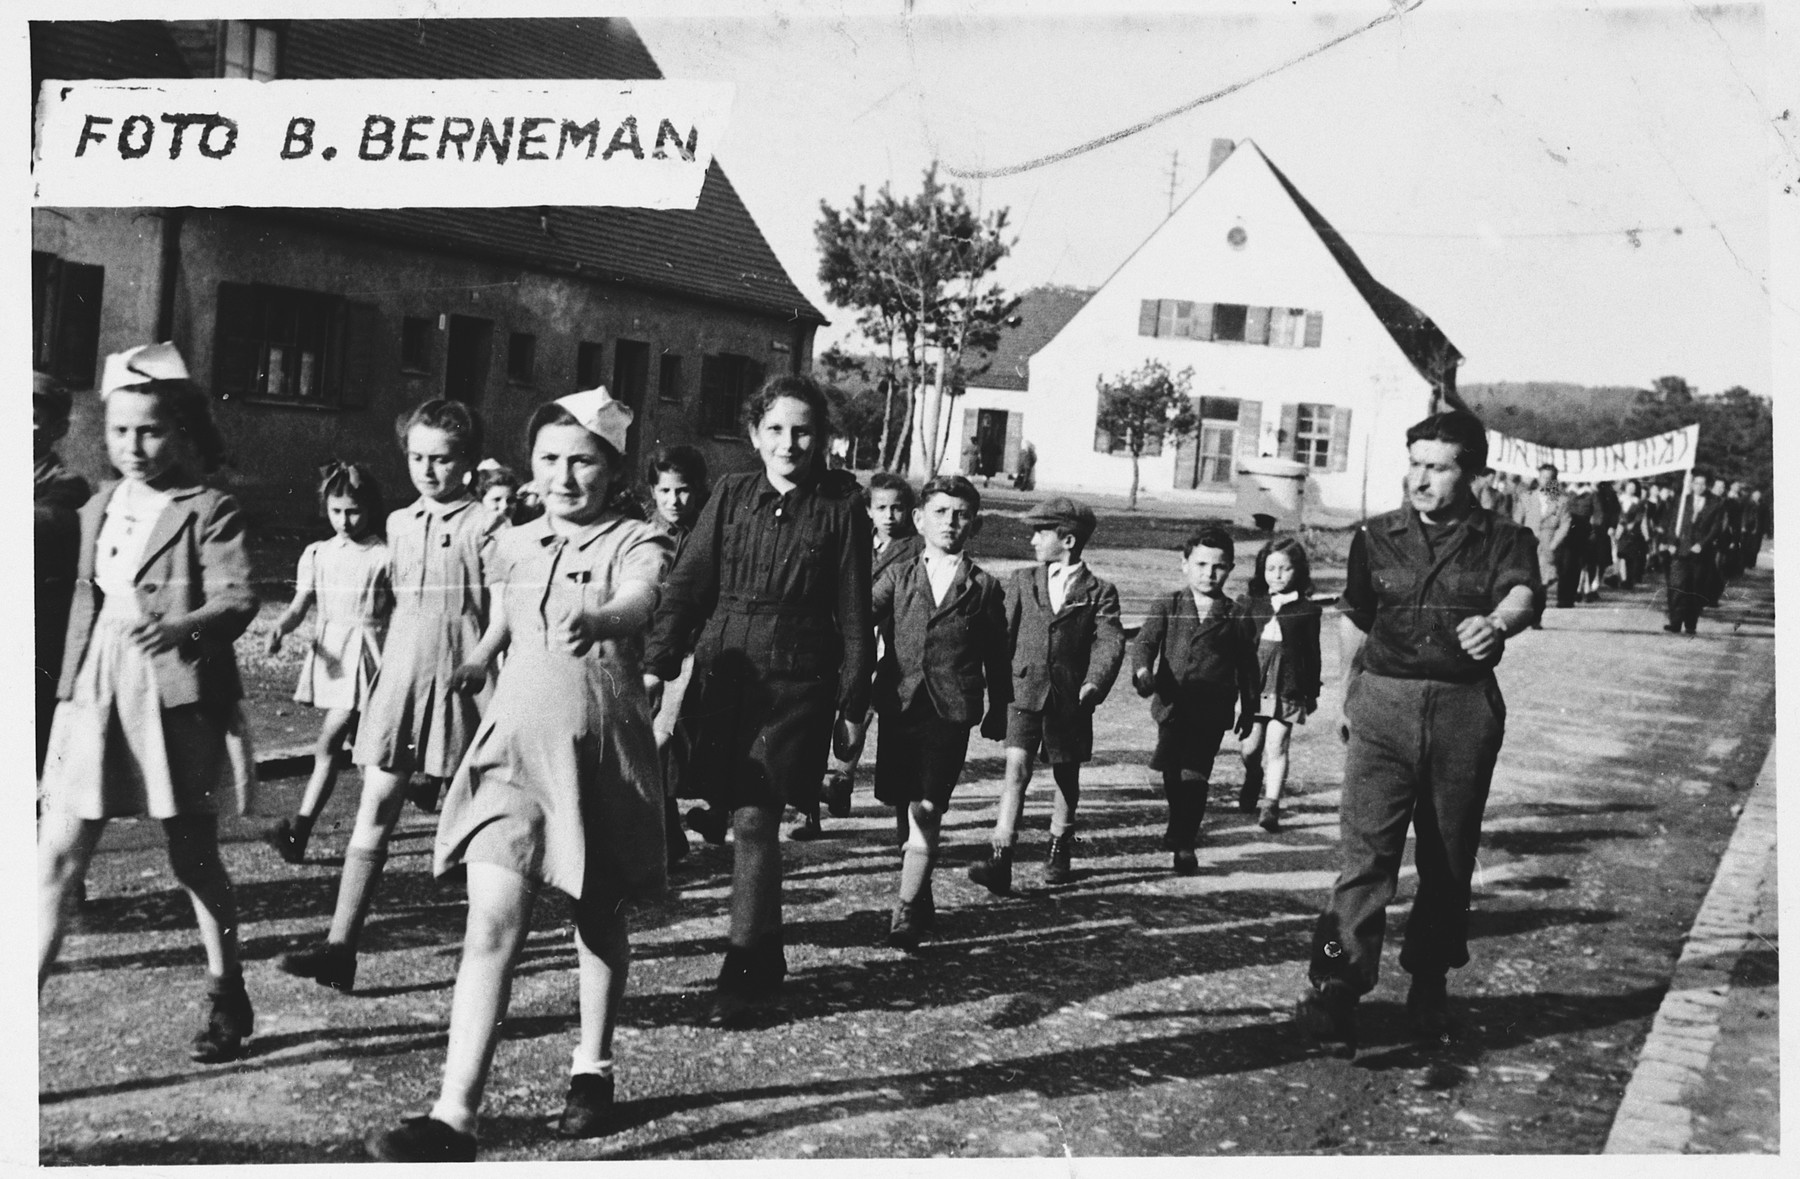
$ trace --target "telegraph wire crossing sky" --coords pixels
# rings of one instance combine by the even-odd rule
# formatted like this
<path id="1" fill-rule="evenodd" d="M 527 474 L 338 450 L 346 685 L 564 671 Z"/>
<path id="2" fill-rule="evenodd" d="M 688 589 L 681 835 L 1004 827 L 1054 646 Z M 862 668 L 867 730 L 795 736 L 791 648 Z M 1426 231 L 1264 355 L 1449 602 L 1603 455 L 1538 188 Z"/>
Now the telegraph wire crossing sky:
<path id="1" fill-rule="evenodd" d="M 1787 140 L 1763 109 L 1764 19 L 1760 6 L 1586 11 L 1577 3 L 1508 8 L 1358 3 L 1327 12 L 1017 16 L 641 18 L 635 22 L 666 76 L 732 80 L 738 89 L 720 160 L 791 276 L 831 320 L 818 348 L 854 336 L 854 312 L 824 302 L 813 235 L 821 200 L 842 209 L 860 186 L 911 194 L 932 160 L 982 208 L 1008 207 L 1017 245 L 996 276 L 1010 292 L 1045 283 L 1097 287 L 1148 237 L 1176 203 L 1202 182 L 1212 139 L 1254 140 L 1346 237 L 1378 279 L 1429 313 L 1465 355 L 1462 381 L 1551 380 L 1645 386 L 1662 374 L 1681 374 L 1705 393 L 1736 385 L 1770 393 L 1768 174 Z M 954 180 L 1037 160 L 1046 162 L 1015 174 Z M 1141 124 L 1146 126 L 1086 151 L 1072 150 Z"/>

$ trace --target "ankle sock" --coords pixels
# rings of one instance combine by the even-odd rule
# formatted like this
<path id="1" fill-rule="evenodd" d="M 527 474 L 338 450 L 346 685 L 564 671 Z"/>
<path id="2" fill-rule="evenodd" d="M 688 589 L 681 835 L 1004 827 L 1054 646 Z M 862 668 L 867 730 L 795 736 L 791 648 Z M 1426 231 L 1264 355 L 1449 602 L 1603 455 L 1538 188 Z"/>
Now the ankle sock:
<path id="1" fill-rule="evenodd" d="M 589 1075 L 608 1077 L 614 1074 L 614 1061 L 612 1057 L 591 1060 L 585 1059 L 578 1048 L 572 1055 L 570 1076 Z"/>

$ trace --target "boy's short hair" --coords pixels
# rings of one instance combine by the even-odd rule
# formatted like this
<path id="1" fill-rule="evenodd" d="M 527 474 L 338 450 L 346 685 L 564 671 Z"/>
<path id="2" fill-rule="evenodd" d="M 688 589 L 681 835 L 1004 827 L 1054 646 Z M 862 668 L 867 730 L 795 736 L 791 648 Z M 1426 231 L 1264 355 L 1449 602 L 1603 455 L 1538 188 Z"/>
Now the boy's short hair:
<path id="1" fill-rule="evenodd" d="M 898 496 L 903 511 L 910 512 L 923 500 L 917 499 L 911 485 L 903 476 L 887 471 L 877 471 L 871 475 L 868 490 L 871 503 L 874 492 L 883 490 L 895 492 Z"/>
<path id="2" fill-rule="evenodd" d="M 968 504 L 971 510 L 978 513 L 981 506 L 981 498 L 978 490 L 965 476 L 955 474 L 937 476 L 926 482 L 920 491 L 917 501 L 920 507 L 926 506 L 935 495 L 943 495 L 958 499 Z"/>
<path id="3" fill-rule="evenodd" d="M 1216 526 L 1206 526 L 1190 534 L 1183 543 L 1182 554 L 1185 560 L 1197 547 L 1209 547 L 1221 550 L 1227 561 L 1235 562 L 1235 551 L 1233 539 L 1226 529 Z"/>

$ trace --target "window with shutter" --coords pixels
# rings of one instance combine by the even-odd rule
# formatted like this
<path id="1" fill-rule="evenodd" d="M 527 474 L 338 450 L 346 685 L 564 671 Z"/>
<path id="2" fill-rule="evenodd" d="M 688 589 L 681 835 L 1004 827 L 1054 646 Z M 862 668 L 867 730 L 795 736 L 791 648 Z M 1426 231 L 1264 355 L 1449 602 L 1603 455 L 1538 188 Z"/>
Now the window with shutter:
<path id="1" fill-rule="evenodd" d="M 1241 341 L 1245 339 L 1245 328 L 1248 309 L 1244 305 L 1230 304 L 1215 304 L 1213 312 L 1213 339 L 1223 341 Z"/>
<path id="2" fill-rule="evenodd" d="M 1142 300 L 1140 306 L 1140 318 L 1138 331 L 1141 336 L 1156 336 L 1159 311 L 1159 300 Z"/>
<path id="3" fill-rule="evenodd" d="M 1177 302 L 1172 300 L 1160 300 L 1158 318 L 1155 335 L 1166 339 L 1175 335 L 1175 321 Z"/>
<path id="4" fill-rule="evenodd" d="M 1294 458 L 1312 468 L 1323 470 L 1333 469 L 1333 452 L 1342 448 L 1335 442 L 1333 426 L 1336 418 L 1333 406 L 1305 403 L 1296 406 Z"/>

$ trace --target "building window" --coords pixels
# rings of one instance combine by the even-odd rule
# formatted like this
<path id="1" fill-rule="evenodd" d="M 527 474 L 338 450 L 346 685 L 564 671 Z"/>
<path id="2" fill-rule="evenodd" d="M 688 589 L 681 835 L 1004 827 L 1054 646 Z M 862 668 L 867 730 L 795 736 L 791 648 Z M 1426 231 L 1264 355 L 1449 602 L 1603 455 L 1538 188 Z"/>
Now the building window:
<path id="1" fill-rule="evenodd" d="M 1333 425 L 1335 416 L 1333 406 L 1303 403 L 1298 405 L 1296 413 L 1294 459 L 1316 469 L 1330 469 L 1334 444 L 1342 446 L 1343 440 L 1334 439 Z"/>
<path id="2" fill-rule="evenodd" d="M 1241 342 L 1289 348 L 1319 348 L 1322 335 L 1322 312 L 1303 309 L 1161 299 L 1140 301 L 1139 334 L 1143 336 Z"/>
<path id="3" fill-rule="evenodd" d="M 1213 331 L 1212 338 L 1216 340 L 1243 342 L 1246 338 L 1245 331 L 1249 308 L 1244 305 L 1230 304 L 1216 304 L 1214 308 Z"/>
<path id="4" fill-rule="evenodd" d="M 631 408 L 634 413 L 641 413 L 648 387 L 650 347 L 647 343 L 622 339 L 615 342 L 612 386 L 610 391 L 613 397 Z"/>
<path id="5" fill-rule="evenodd" d="M 72 387 L 85 389 L 94 385 L 98 351 L 100 315 L 104 267 L 70 262 L 56 255 L 33 250 L 32 261 L 33 366 Z"/>
<path id="6" fill-rule="evenodd" d="M 403 318 L 401 342 L 401 368 L 407 372 L 430 373 L 435 324 L 431 318 L 407 316 Z"/>
<path id="7" fill-rule="evenodd" d="M 221 76 L 227 78 L 246 78 L 262 81 L 272 80 L 278 76 L 280 31 L 272 25 L 249 21 L 225 21 L 224 25 L 221 67 Z"/>
<path id="8" fill-rule="evenodd" d="M 507 373 L 509 382 L 520 384 L 530 384 L 534 381 L 536 336 L 529 333 L 510 333 L 507 358 Z"/>
<path id="9" fill-rule="evenodd" d="M 344 301 L 337 296 L 270 286 L 221 283 L 214 355 L 215 382 L 222 397 L 242 396 L 259 401 L 330 407 L 338 402 L 344 322 Z"/>
<path id="10" fill-rule="evenodd" d="M 763 366 L 752 358 L 727 353 L 705 356 L 702 363 L 700 402 L 698 420 L 699 430 L 710 434 L 736 436 L 739 432 L 742 407 L 763 379 Z"/>
<path id="11" fill-rule="evenodd" d="M 684 393 L 682 382 L 682 358 L 679 354 L 663 353 L 659 360 L 658 391 L 659 399 L 666 402 L 678 403 L 683 399 Z"/>
<path id="12" fill-rule="evenodd" d="M 602 344 L 594 342 L 583 342 L 578 345 L 576 372 L 576 391 L 593 389 L 603 384 L 601 365 L 603 354 Z"/>

